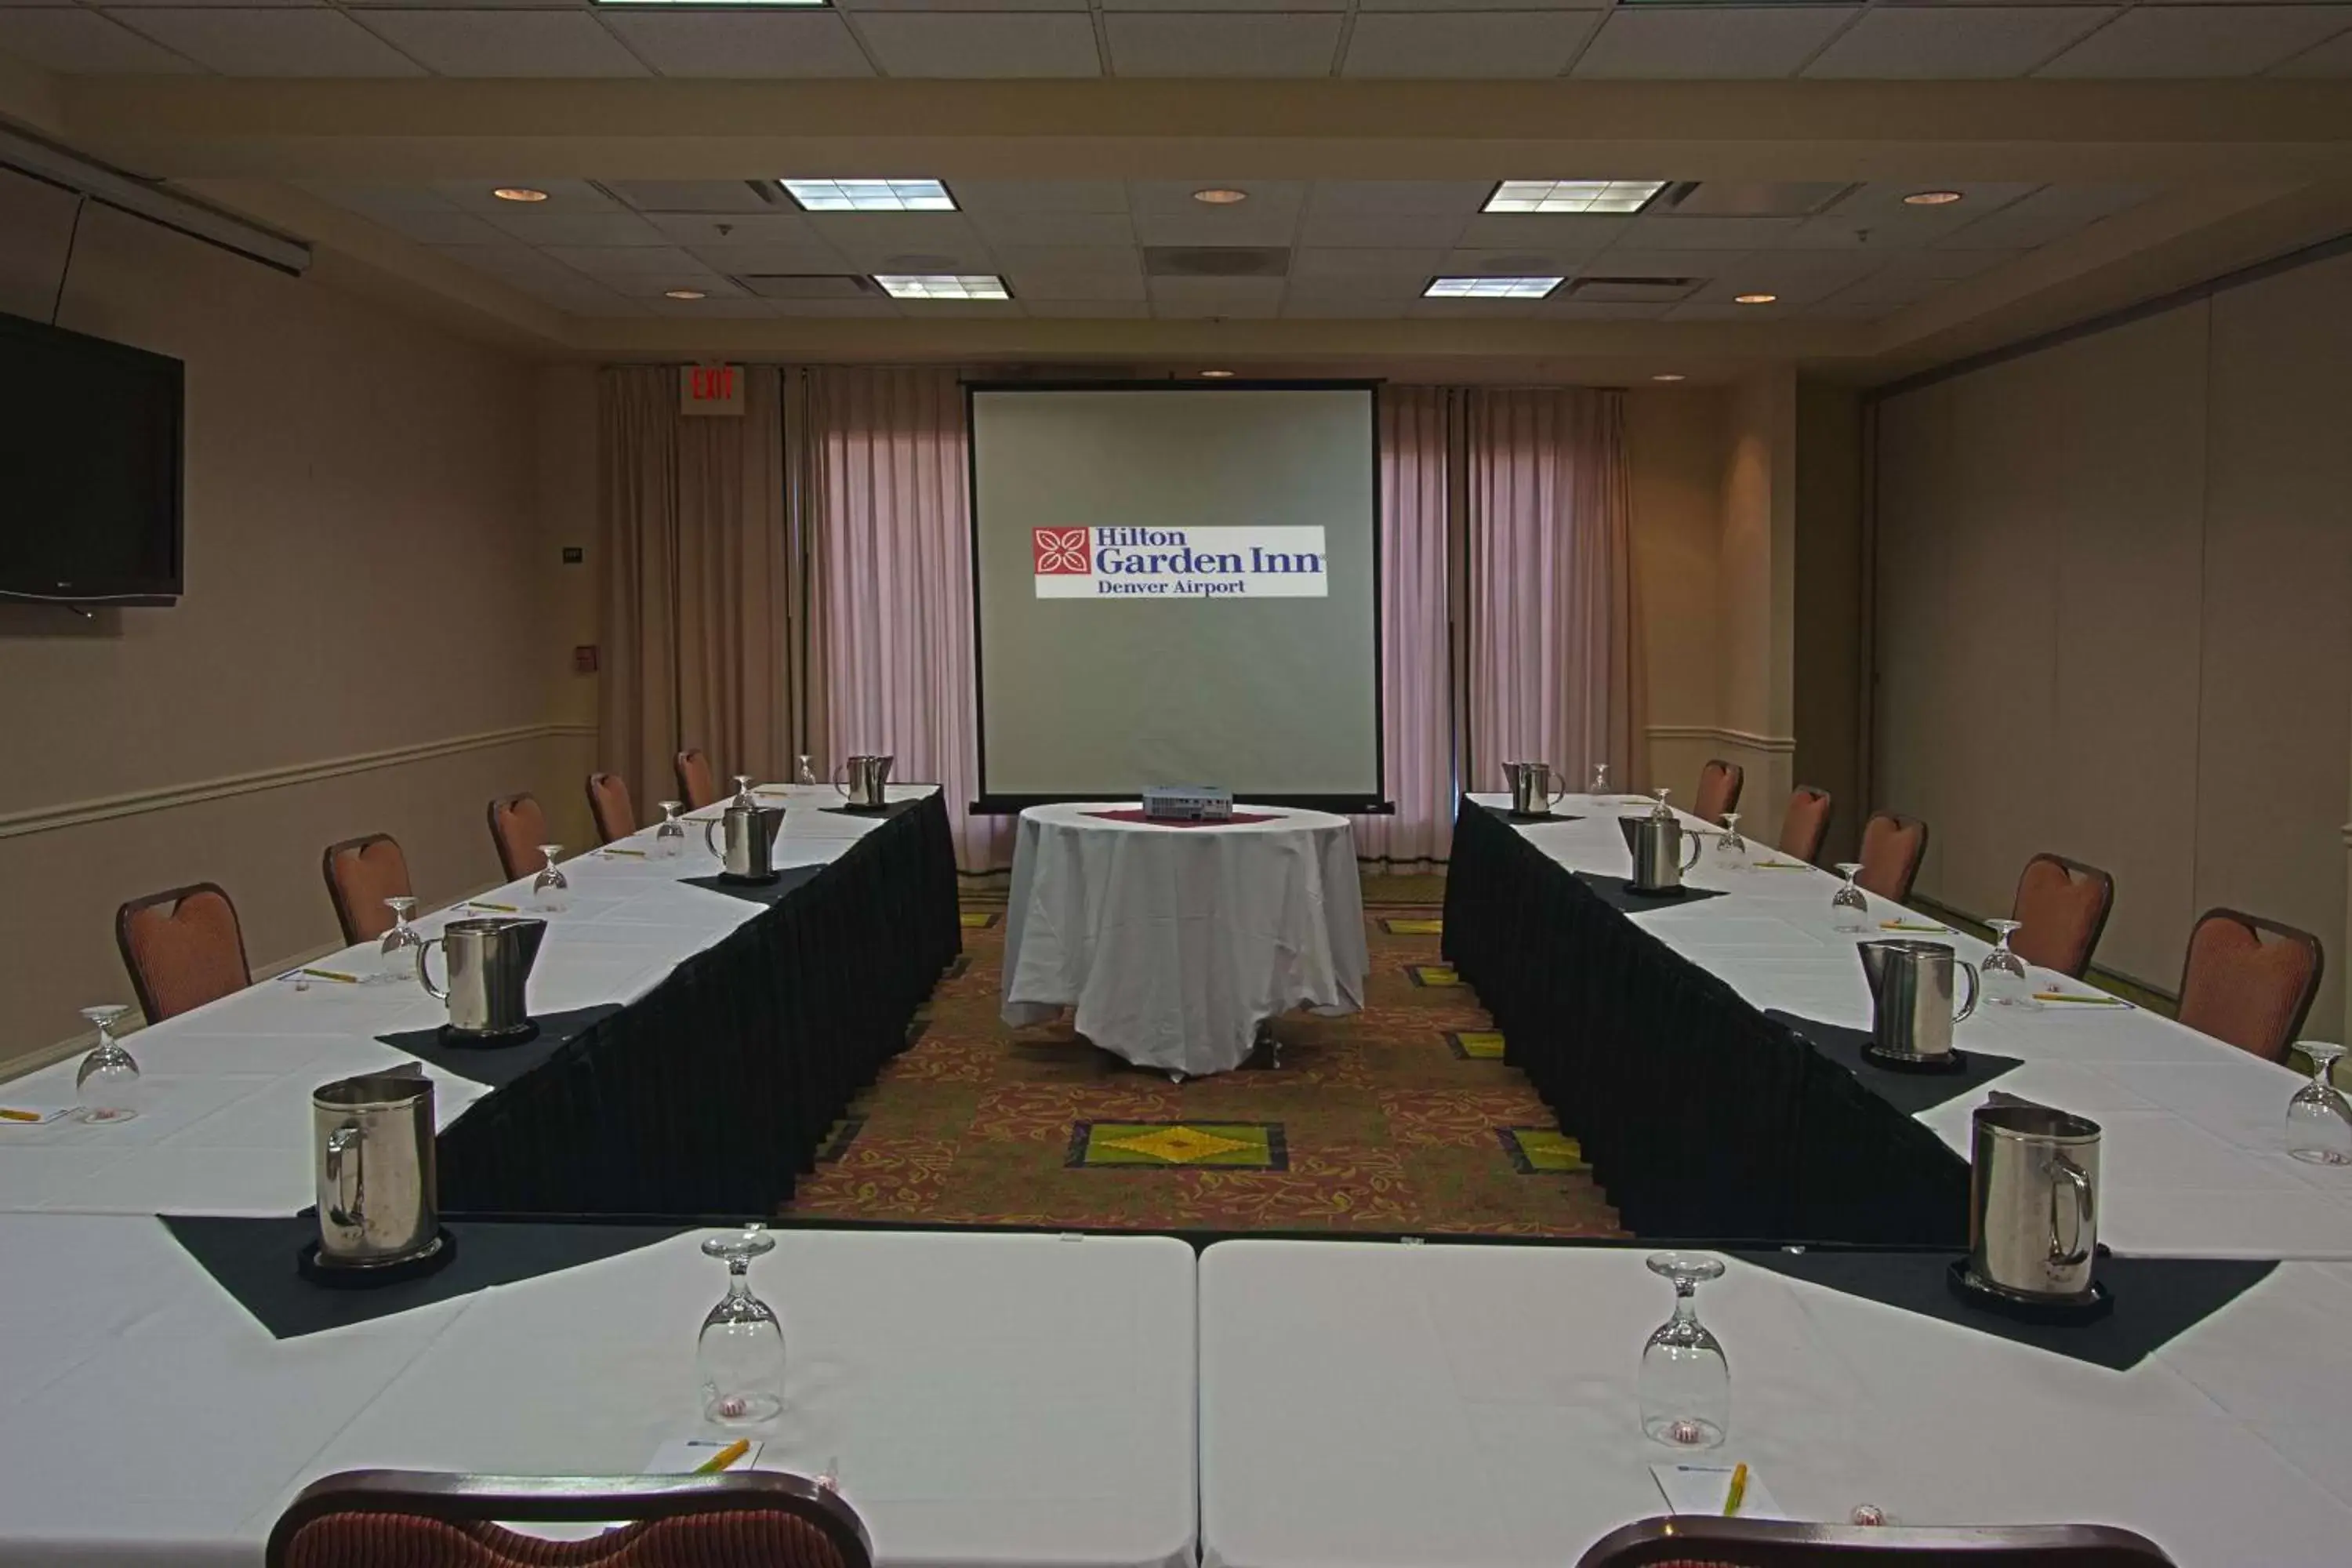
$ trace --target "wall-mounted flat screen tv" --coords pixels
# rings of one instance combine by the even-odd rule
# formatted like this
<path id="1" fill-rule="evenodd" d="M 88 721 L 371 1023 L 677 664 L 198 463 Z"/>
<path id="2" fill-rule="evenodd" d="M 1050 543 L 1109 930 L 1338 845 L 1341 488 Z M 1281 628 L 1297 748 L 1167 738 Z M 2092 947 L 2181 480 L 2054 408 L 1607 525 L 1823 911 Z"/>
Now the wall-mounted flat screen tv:
<path id="1" fill-rule="evenodd" d="M 183 591 L 183 447 L 184 364 L 176 359 L 0 312 L 0 597 L 90 605 L 171 605 Z"/>

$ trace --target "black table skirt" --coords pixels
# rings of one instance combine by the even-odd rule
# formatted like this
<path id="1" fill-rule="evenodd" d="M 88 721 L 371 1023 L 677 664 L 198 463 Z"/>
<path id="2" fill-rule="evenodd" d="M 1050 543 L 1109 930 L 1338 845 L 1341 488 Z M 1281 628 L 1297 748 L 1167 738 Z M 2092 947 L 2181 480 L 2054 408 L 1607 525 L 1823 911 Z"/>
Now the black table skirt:
<path id="1" fill-rule="evenodd" d="M 1444 911 L 1444 954 L 1477 994 L 1506 1039 L 1507 1059 L 1528 1075 L 1590 1163 L 1627 1227 L 1641 1236 L 1960 1247 L 1965 1244 L 1968 1169 L 1934 1134 L 1871 1093 L 1853 1075 L 1751 1006 L 1726 983 L 1667 948 L 1489 811 L 1465 802 L 1456 817 Z"/>
<path id="2" fill-rule="evenodd" d="M 952 843 L 942 795 L 873 828 L 826 869 L 718 942 L 688 959 L 655 988 L 462 1114 L 438 1137 L 440 1206 L 449 1214 L 766 1216 L 789 1199 L 827 1130 L 888 1059 L 905 1047 L 911 1017 L 961 948 Z"/>

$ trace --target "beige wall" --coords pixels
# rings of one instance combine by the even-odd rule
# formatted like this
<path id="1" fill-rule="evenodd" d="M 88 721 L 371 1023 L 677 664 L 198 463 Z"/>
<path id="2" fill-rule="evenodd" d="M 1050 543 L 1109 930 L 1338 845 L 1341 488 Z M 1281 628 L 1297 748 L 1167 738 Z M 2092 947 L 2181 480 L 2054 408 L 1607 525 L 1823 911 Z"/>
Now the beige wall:
<path id="1" fill-rule="evenodd" d="M 0 606 L 0 1062 L 77 1036 L 79 1005 L 130 997 L 111 938 L 111 912 L 122 899 L 198 879 L 219 880 L 237 901 L 257 965 L 317 951 L 337 941 L 318 865 L 326 841 L 378 829 L 402 837 L 424 896 L 442 899 L 497 879 L 482 812 L 492 793 L 539 791 L 569 842 L 585 833 L 580 783 L 590 739 L 562 728 L 574 713 L 551 626 L 565 609 L 550 536 L 561 521 L 534 496 L 535 379 L 530 367 L 418 323 L 92 204 L 81 218 L 59 324 L 175 355 L 187 362 L 186 595 L 175 609 L 104 611 L 91 623 L 46 606 Z M 15 175 L 0 174 L 0 309 L 47 318 L 73 215 L 72 197 Z"/>
<path id="2" fill-rule="evenodd" d="M 1705 760 L 1716 752 L 1718 703 L 1717 598 L 1721 550 L 1728 395 L 1716 388 L 1679 387 L 1628 392 L 1626 430 L 1637 597 L 1644 665 L 1649 757 L 1647 777 L 1624 782 L 1637 787 L 1668 786 L 1687 800 Z"/>
<path id="3" fill-rule="evenodd" d="M 2352 790 L 2352 448 L 2342 429 L 2352 398 L 2352 258 L 2337 258 L 1889 399 L 1879 407 L 1875 762 L 1880 803 L 1928 817 L 1934 834 L 1921 889 L 1969 913 L 2005 911 L 2025 856 L 2050 847 L 2108 868 L 2117 878 L 2117 905 L 2099 956 L 2105 966 L 2170 988 L 2191 921 L 2207 906 L 2232 904 L 2318 931 L 2330 947 L 2328 979 L 2311 1029 L 2332 1037 L 2343 1027 L 2347 919 L 2346 820 Z"/>
<path id="4" fill-rule="evenodd" d="M 1834 802 L 1831 830 L 1820 859 L 1826 865 L 1851 858 L 1864 819 L 1859 757 L 1862 585 L 1862 435 L 1860 400 L 1853 388 L 1803 383 L 1797 400 L 1795 599 L 1792 612 L 1794 780 L 1830 791 Z M 1757 826 L 1778 831 L 1777 813 L 1759 815 Z"/>

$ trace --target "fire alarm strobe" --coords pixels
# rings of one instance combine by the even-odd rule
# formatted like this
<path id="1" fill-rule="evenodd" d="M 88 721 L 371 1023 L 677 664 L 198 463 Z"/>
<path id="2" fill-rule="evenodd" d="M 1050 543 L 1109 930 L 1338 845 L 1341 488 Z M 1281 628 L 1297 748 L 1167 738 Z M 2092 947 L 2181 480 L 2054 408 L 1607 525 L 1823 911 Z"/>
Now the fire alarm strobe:
<path id="1" fill-rule="evenodd" d="M 1230 790 L 1197 785 L 1162 785 L 1144 788 L 1141 798 L 1143 814 L 1148 819 L 1181 821 L 1220 821 L 1229 819 L 1233 812 L 1233 796 Z"/>

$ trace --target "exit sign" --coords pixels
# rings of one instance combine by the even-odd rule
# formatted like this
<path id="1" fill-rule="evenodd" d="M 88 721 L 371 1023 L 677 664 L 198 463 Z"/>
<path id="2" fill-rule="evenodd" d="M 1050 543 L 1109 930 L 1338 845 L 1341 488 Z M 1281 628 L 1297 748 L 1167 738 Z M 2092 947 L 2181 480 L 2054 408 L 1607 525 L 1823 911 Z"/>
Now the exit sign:
<path id="1" fill-rule="evenodd" d="M 680 413 L 688 416 L 740 416 L 743 411 L 744 372 L 742 365 L 724 364 L 692 364 L 680 369 Z"/>

